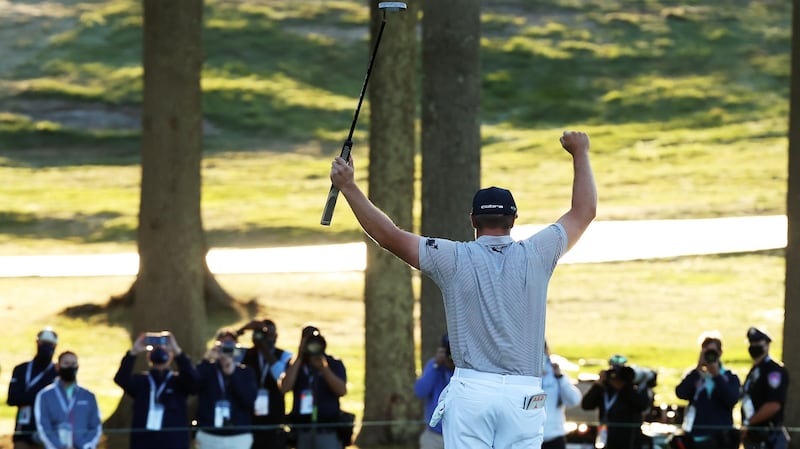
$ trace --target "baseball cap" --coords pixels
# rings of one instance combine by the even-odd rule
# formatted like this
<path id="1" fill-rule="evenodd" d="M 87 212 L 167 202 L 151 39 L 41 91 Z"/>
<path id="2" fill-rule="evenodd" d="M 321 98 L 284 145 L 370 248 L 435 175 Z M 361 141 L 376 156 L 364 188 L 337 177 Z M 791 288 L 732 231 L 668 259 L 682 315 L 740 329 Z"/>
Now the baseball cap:
<path id="1" fill-rule="evenodd" d="M 58 342 L 58 336 L 51 327 L 46 327 L 40 331 L 37 335 L 37 341 L 55 344 L 59 343 Z"/>
<path id="2" fill-rule="evenodd" d="M 473 199 L 472 211 L 472 215 L 517 215 L 517 208 L 513 196 L 509 190 L 492 186 L 481 190 L 477 191 Z"/>
<path id="3" fill-rule="evenodd" d="M 749 342 L 765 341 L 769 344 L 772 340 L 766 333 L 755 327 L 750 327 L 747 332 L 747 337 Z"/>

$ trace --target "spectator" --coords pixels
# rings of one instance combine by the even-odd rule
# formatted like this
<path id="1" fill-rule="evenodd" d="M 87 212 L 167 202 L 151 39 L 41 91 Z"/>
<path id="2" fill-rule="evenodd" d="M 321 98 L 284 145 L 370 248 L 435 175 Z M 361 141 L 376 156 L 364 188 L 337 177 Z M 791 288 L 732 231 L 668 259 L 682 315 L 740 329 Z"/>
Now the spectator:
<path id="1" fill-rule="evenodd" d="M 632 367 L 627 366 L 625 357 L 616 355 L 610 359 L 610 369 L 601 371 L 598 379 L 584 395 L 581 402 L 581 407 L 585 410 L 599 409 L 599 422 L 597 440 L 595 447 L 605 447 L 611 449 L 639 449 L 642 444 L 643 436 L 641 432 L 641 425 L 643 421 L 643 413 L 650 405 L 650 398 L 646 390 L 639 391 L 634 383 L 635 373 Z"/>
<path id="2" fill-rule="evenodd" d="M 38 393 L 53 382 L 56 377 L 56 368 L 52 361 L 58 341 L 58 337 L 51 327 L 47 327 L 38 332 L 36 342 L 37 350 L 33 360 L 18 365 L 13 369 L 8 391 L 7 404 L 18 407 L 15 424 L 15 430 L 13 441 L 15 449 L 25 449 L 41 447 L 40 441 L 36 433 L 36 424 L 33 406 Z"/>
<path id="3" fill-rule="evenodd" d="M 326 354 L 326 340 L 314 326 L 307 326 L 303 331 L 298 353 L 287 368 L 285 373 L 279 382 L 279 386 L 284 393 L 293 391 L 293 407 L 291 413 L 291 422 L 296 425 L 297 439 L 296 449 L 342 449 L 343 444 L 339 439 L 336 426 L 341 412 L 339 398 L 346 394 L 346 370 L 342 361 Z"/>
<path id="4" fill-rule="evenodd" d="M 187 400 L 189 395 L 194 394 L 198 377 L 197 373 L 189 358 L 181 349 L 172 333 L 164 332 L 158 338 L 160 342 L 147 342 L 148 335 L 143 333 L 138 336 L 132 347 L 123 358 L 114 380 L 133 400 L 132 431 L 130 435 L 130 449 L 188 449 L 190 445 L 190 438 Z M 149 371 L 143 373 L 133 374 L 137 354 L 147 353 Z M 170 366 L 173 360 L 177 362 L 178 372 L 171 371 Z"/>
<path id="5" fill-rule="evenodd" d="M 428 424 L 438 403 L 439 396 L 449 382 L 455 370 L 455 366 L 452 357 L 448 336 L 445 333 L 442 337 L 440 346 L 437 350 L 435 357 L 427 361 L 421 375 L 415 382 L 415 395 L 425 401 L 425 419 Z M 444 444 L 441 421 L 434 426 L 427 425 L 419 438 L 420 449 L 444 449 Z"/>
<path id="6" fill-rule="evenodd" d="M 786 402 L 789 379 L 788 372 L 781 363 L 774 360 L 770 357 L 769 351 L 771 339 L 766 333 L 752 326 L 747 333 L 749 344 L 748 350 L 753 362 L 744 384 L 741 410 L 742 414 L 742 441 L 745 449 L 787 449 L 789 439 L 787 431 L 783 424 L 784 410 Z"/>
<path id="7" fill-rule="evenodd" d="M 78 357 L 74 352 L 66 351 L 59 354 L 57 369 L 58 379 L 37 394 L 34 406 L 37 432 L 46 449 L 95 449 L 98 445 L 102 432 L 102 425 L 101 418 L 95 395 L 77 384 L 76 377 L 78 369 Z"/>
<path id="8" fill-rule="evenodd" d="M 213 346 L 207 353 L 205 358 L 197 367 L 198 379 L 198 394 L 197 421 L 199 429 L 196 437 L 198 449 L 250 449 L 253 443 L 253 436 L 251 431 L 253 408 L 257 392 L 255 374 L 252 369 L 241 364 L 243 351 L 236 342 L 236 333 L 226 330 L 219 333 Z"/>
<path id="9" fill-rule="evenodd" d="M 565 409 L 579 405 L 582 399 L 580 390 L 573 384 L 570 378 L 561 371 L 561 367 L 556 358 L 551 353 L 545 340 L 545 353 L 542 382 L 542 387 L 547 396 L 545 404 L 546 416 L 544 427 L 542 449 L 566 449 Z"/>
<path id="10" fill-rule="evenodd" d="M 699 338 L 701 349 L 696 366 L 685 375 L 675 390 L 678 398 L 689 401 L 683 420 L 684 438 L 691 438 L 689 445 L 696 448 L 713 449 L 736 449 L 739 445 L 739 439 L 733 428 L 733 409 L 739 398 L 741 384 L 737 375 L 724 367 L 721 361 L 722 343 L 718 332 L 704 332 Z"/>
<path id="11" fill-rule="evenodd" d="M 245 352 L 243 363 L 254 370 L 258 389 L 254 406 L 253 422 L 257 427 L 254 432 L 254 448 L 263 449 L 284 449 L 287 443 L 285 431 L 283 427 L 286 422 L 285 395 L 278 387 L 277 382 L 285 371 L 288 363 L 293 356 L 290 352 L 276 347 L 277 329 L 273 320 L 253 320 L 236 333 L 242 334 L 245 330 L 252 330 L 252 338 L 253 346 Z"/>

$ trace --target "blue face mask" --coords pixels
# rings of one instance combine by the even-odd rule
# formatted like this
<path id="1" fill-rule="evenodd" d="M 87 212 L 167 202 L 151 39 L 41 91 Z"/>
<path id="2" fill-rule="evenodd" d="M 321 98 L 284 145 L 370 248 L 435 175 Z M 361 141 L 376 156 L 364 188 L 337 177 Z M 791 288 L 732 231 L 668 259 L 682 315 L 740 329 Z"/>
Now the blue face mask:
<path id="1" fill-rule="evenodd" d="M 149 354 L 149 358 L 151 362 L 155 365 L 159 365 L 165 363 L 169 360 L 169 356 L 170 356 L 169 352 L 164 349 L 160 347 L 155 347 Z"/>

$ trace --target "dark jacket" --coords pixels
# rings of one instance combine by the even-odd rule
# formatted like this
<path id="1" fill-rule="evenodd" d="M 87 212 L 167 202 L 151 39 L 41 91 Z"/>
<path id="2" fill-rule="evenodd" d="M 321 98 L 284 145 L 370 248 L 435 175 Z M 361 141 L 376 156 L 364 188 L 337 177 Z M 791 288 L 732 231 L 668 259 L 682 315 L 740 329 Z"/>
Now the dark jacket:
<path id="1" fill-rule="evenodd" d="M 708 436 L 713 435 L 727 428 L 733 428 L 733 409 L 739 398 L 740 392 L 740 381 L 737 375 L 729 370 L 723 369 L 719 375 L 711 379 L 713 383 L 710 394 L 704 378 L 698 370 L 694 369 L 686 374 L 675 390 L 678 398 L 689 401 L 689 405 L 695 407 L 695 417 L 691 432 L 692 436 Z"/>
<path id="2" fill-rule="evenodd" d="M 130 449 L 188 449 L 190 445 L 190 436 L 187 403 L 188 396 L 195 393 L 198 375 L 188 356 L 184 352 L 174 358 L 179 372 L 170 374 L 156 371 L 132 374 L 137 357 L 128 353 L 123 358 L 114 380 L 133 400 L 132 431 L 130 437 Z M 156 387 L 156 392 L 161 391 L 155 401 L 165 406 L 161 431 L 145 431 L 150 404 L 151 382 L 151 377 Z"/>
<path id="3" fill-rule="evenodd" d="M 608 429 L 606 449 L 628 449 L 639 448 L 642 442 L 641 425 L 643 421 L 643 413 L 649 405 L 649 398 L 645 392 L 640 392 L 631 385 L 627 385 L 617 392 L 610 387 L 604 387 L 599 384 L 595 383 L 582 398 L 581 406 L 583 410 L 599 409 L 600 422 L 606 424 Z M 612 403 L 606 410 L 606 402 Z"/>
<path id="4" fill-rule="evenodd" d="M 311 391 L 318 411 L 317 423 L 338 423 L 340 412 L 340 404 L 339 397 L 331 391 L 323 377 L 319 373 L 309 369 L 307 365 L 302 365 L 299 369 L 293 389 L 293 406 L 291 417 L 292 423 L 306 424 L 311 422 L 311 415 L 300 413 L 301 396 L 306 392 Z M 336 376 L 346 382 L 346 370 L 342 361 L 326 354 L 328 366 Z"/>
<path id="5" fill-rule="evenodd" d="M 33 408 L 36 396 L 42 389 L 53 383 L 56 377 L 56 371 L 53 363 L 34 364 L 31 360 L 18 365 L 13 369 L 12 376 L 9 386 L 7 400 L 7 405 L 19 407 L 15 421 L 15 433 L 12 441 L 32 442 L 36 426 Z M 27 424 L 19 424 L 20 413 L 31 413 Z M 30 407 L 26 412 L 21 411 L 25 407 Z"/>
<path id="6" fill-rule="evenodd" d="M 224 375 L 217 363 L 211 363 L 205 360 L 196 366 L 199 377 L 198 390 L 197 423 L 200 430 L 217 435 L 233 435 L 251 432 L 253 407 L 257 392 L 255 375 L 252 369 L 243 365 L 238 366 L 231 375 Z M 216 403 L 221 400 L 226 400 L 230 402 L 230 421 L 224 428 L 214 428 L 214 418 Z"/>

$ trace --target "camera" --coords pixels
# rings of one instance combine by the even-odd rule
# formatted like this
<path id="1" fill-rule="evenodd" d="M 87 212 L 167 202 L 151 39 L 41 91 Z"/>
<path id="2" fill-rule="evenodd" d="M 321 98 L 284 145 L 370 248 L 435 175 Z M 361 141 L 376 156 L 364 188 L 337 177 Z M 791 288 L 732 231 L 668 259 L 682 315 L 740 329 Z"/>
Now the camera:
<path id="1" fill-rule="evenodd" d="M 324 338 L 318 331 L 314 331 L 306 340 L 305 346 L 303 351 L 304 355 L 311 356 L 319 356 L 324 354 L 326 347 L 326 342 Z"/>
<path id="2" fill-rule="evenodd" d="M 703 361 L 708 364 L 713 364 L 718 362 L 720 358 L 720 354 L 717 350 L 713 349 L 706 349 L 708 350 L 704 351 L 702 357 L 703 357 Z"/>
<path id="3" fill-rule="evenodd" d="M 169 331 L 162 331 L 160 332 L 148 332 L 145 334 L 144 343 L 149 349 L 156 346 L 165 346 L 169 345 Z"/>
<path id="4" fill-rule="evenodd" d="M 634 369 L 629 366 L 618 365 L 614 365 L 606 371 L 606 381 L 619 380 L 626 384 L 633 384 L 635 376 Z"/>
<path id="5" fill-rule="evenodd" d="M 218 344 L 219 349 L 220 353 L 227 356 L 232 358 L 235 363 L 240 363 L 244 358 L 245 349 L 236 343 L 231 341 L 227 341 Z"/>

